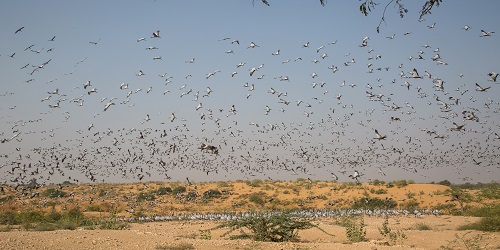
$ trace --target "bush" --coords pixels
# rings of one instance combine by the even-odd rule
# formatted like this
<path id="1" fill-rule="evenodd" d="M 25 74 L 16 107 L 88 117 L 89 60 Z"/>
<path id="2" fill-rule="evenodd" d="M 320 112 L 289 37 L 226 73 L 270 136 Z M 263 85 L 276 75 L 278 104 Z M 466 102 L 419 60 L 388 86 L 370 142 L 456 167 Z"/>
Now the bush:
<path id="1" fill-rule="evenodd" d="M 491 204 L 485 205 L 481 207 L 475 207 L 470 209 L 466 211 L 465 215 L 469 216 L 478 217 L 499 217 L 500 215 L 500 204 L 498 203 L 496 204 Z"/>
<path id="2" fill-rule="evenodd" d="M 351 242 L 362 242 L 366 240 L 366 230 L 363 217 L 361 216 L 360 215 L 359 219 L 355 218 L 351 219 L 345 221 L 346 233 L 347 239 Z"/>
<path id="3" fill-rule="evenodd" d="M 42 196 L 53 198 L 61 198 L 66 196 L 66 192 L 60 190 L 58 189 L 50 188 L 46 190 L 42 193 Z"/>
<path id="4" fill-rule="evenodd" d="M 194 201 L 198 195 L 196 192 L 190 191 L 192 192 L 188 192 L 185 197 L 186 200 L 190 201 Z"/>
<path id="5" fill-rule="evenodd" d="M 426 224 L 422 223 L 418 223 L 414 224 L 410 229 L 413 230 L 425 231 L 426 230 L 432 230 L 430 226 Z"/>
<path id="6" fill-rule="evenodd" d="M 248 185 L 252 187 L 260 187 L 263 183 L 263 181 L 259 179 L 255 179 L 255 180 L 250 181 L 252 182 L 247 182 Z"/>
<path id="7" fill-rule="evenodd" d="M 400 204 L 400 208 L 403 209 L 410 211 L 412 211 L 419 208 L 419 203 L 418 201 L 414 199 L 410 199 L 410 200 L 404 202 Z"/>
<path id="8" fill-rule="evenodd" d="M 211 189 L 203 193 L 203 197 L 205 197 L 207 199 L 215 198 L 219 198 L 222 194 L 219 190 L 215 190 Z"/>
<path id="9" fill-rule="evenodd" d="M 148 193 L 140 192 L 137 196 L 136 200 L 138 201 L 136 202 L 148 201 L 152 201 L 156 200 L 156 198 L 154 194 L 152 193 Z"/>
<path id="10" fill-rule="evenodd" d="M 175 195 L 180 194 L 186 192 L 186 187 L 182 186 L 178 186 L 174 188 L 173 187 L 172 193 Z"/>
<path id="11" fill-rule="evenodd" d="M 478 222 L 474 223 L 466 224 L 459 227 L 458 226 L 458 230 L 476 230 L 486 232 L 500 232 L 500 216 L 497 215 L 496 217 L 482 217 Z"/>
<path id="12" fill-rule="evenodd" d="M 14 212 L 6 212 L 1 214 L 0 215 L 0 225 L 17 225 L 19 224 L 19 220 L 17 220 L 16 215 Z"/>
<path id="13" fill-rule="evenodd" d="M 399 181 L 395 181 L 394 184 L 395 186 L 399 188 L 407 186 L 408 184 L 406 180 L 397 180 Z"/>
<path id="14" fill-rule="evenodd" d="M 377 179 L 374 180 L 370 183 L 375 186 L 383 185 L 386 183 L 383 181 L 381 181 Z"/>
<path id="15" fill-rule="evenodd" d="M 168 187 L 161 187 L 157 189 L 155 193 L 158 195 L 165 195 L 169 194 L 173 192 L 172 188 Z"/>
<path id="16" fill-rule="evenodd" d="M 397 207 L 397 203 L 393 200 L 388 199 L 372 198 L 360 198 L 356 200 L 355 200 L 354 204 L 350 207 L 353 209 L 368 209 L 372 210 L 377 209 L 388 209 L 395 208 Z"/>
<path id="17" fill-rule="evenodd" d="M 453 184 L 451 182 L 447 180 L 444 180 L 437 183 L 437 184 L 446 186 L 450 186 Z"/>
<path id="18" fill-rule="evenodd" d="M 265 202 L 263 198 L 262 199 L 262 194 L 258 193 L 254 193 L 250 195 L 249 200 L 249 201 L 261 206 L 264 206 Z"/>
<path id="19" fill-rule="evenodd" d="M 245 234 L 234 236 L 233 239 L 250 238 L 256 241 L 279 242 L 286 242 L 298 239 L 298 231 L 315 227 L 327 234 L 331 235 L 326 232 L 317 226 L 308 221 L 303 217 L 286 212 L 284 213 L 274 214 L 269 216 L 263 215 L 254 216 L 241 218 L 236 220 L 232 220 L 224 223 L 216 227 L 216 229 L 225 228 L 230 228 L 230 230 L 222 235 L 225 236 L 232 232 L 245 228 L 249 229 L 252 233 L 251 235 Z"/>
<path id="20" fill-rule="evenodd" d="M 389 223 L 387 215 L 381 228 L 378 228 L 381 235 L 394 244 L 395 243 L 400 240 L 405 239 L 406 239 L 406 235 L 402 231 L 398 230 L 399 231 L 394 231 L 390 228 Z"/>

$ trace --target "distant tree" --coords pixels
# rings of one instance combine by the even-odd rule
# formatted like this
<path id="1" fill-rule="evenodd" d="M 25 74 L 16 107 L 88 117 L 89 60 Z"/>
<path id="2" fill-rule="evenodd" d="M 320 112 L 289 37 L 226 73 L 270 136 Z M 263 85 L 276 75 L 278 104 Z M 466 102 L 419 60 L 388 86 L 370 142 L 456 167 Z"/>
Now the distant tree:
<path id="1" fill-rule="evenodd" d="M 444 180 L 437 183 L 437 184 L 446 186 L 450 186 L 453 184 L 451 182 L 447 180 Z"/>
<path id="2" fill-rule="evenodd" d="M 408 9 L 404 7 L 403 0 L 390 0 L 385 6 L 379 25 L 377 27 L 377 32 L 379 32 L 381 24 L 385 22 L 385 14 L 387 7 L 393 4 L 398 7 L 398 11 L 401 18 L 403 18 L 406 13 L 408 13 Z M 434 6 L 439 6 L 443 0 L 427 0 L 423 5 L 420 11 L 420 15 L 419 19 L 421 19 L 424 15 L 431 14 L 431 11 Z M 360 12 L 366 16 L 372 11 L 375 10 L 376 6 L 380 4 L 375 2 L 374 0 L 358 0 L 363 3 L 359 7 Z M 320 4 L 325 7 L 327 0 L 319 0 Z M 264 5 L 270 6 L 269 2 L 266 0 L 261 0 Z M 254 2 L 256 0 L 253 0 L 253 4 Z"/>

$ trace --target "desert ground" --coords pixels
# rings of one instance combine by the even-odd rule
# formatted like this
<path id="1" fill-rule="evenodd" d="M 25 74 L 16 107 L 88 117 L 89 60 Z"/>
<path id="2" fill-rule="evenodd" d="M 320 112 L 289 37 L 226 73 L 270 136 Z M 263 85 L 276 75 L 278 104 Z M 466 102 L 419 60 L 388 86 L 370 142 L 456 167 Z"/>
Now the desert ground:
<path id="1" fill-rule="evenodd" d="M 331 236 L 316 228 L 299 231 L 299 240 L 282 243 L 260 242 L 245 239 L 234 240 L 223 234 L 229 229 L 214 229 L 222 222 L 206 220 L 190 220 L 129 223 L 130 227 L 124 230 L 91 230 L 81 227 L 71 230 L 39 231 L 26 230 L 20 225 L 1 225 L 0 246 L 4 249 L 277 249 L 468 249 L 475 244 L 481 249 L 500 249 L 500 233 L 456 229 L 461 225 L 479 221 L 478 217 L 456 216 L 449 214 L 463 206 L 480 206 L 484 204 L 498 202 L 497 200 L 480 199 L 480 191 L 472 190 L 463 191 L 462 196 L 470 199 L 461 204 L 451 200 L 453 193 L 450 187 L 436 184 L 409 184 L 405 182 L 356 184 L 316 181 L 299 179 L 291 182 L 249 181 L 193 183 L 176 182 L 172 183 L 94 184 L 44 186 L 36 189 L 37 195 L 22 195 L 21 188 L 6 186 L 2 195 L 1 212 L 35 210 L 48 212 L 79 208 L 88 217 L 105 217 L 113 214 L 121 218 L 143 218 L 147 216 L 200 213 L 226 213 L 246 211 L 264 211 L 293 209 L 298 210 L 331 209 L 349 209 L 358 202 L 367 202 L 371 199 L 392 200 L 398 205 L 393 209 L 441 210 L 440 215 L 426 214 L 417 217 L 412 213 L 388 217 L 389 226 L 393 232 L 403 232 L 406 237 L 392 240 L 382 235 L 379 231 L 385 220 L 383 216 L 362 216 L 366 230 L 366 241 L 357 243 L 350 242 L 346 235 L 346 228 L 339 223 L 342 218 L 319 218 L 311 221 Z M 184 192 L 160 194 L 158 190 L 163 187 Z M 206 194 L 208 190 L 220 191 L 220 195 L 213 197 Z M 57 197 L 51 197 L 47 192 L 60 191 Z M 420 229 L 417 225 L 427 225 L 427 230 Z"/>

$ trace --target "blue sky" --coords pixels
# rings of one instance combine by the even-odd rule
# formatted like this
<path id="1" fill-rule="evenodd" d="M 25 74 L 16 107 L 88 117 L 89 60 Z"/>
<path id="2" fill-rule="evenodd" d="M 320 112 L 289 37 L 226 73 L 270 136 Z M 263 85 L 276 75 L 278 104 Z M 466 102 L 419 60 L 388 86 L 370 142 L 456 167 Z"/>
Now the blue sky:
<path id="1" fill-rule="evenodd" d="M 70 181 L 107 181 L 111 182 L 161 180 L 191 180 L 284 179 L 305 178 L 331 180 L 334 174 L 342 181 L 350 181 L 355 170 L 363 174 L 359 181 L 411 179 L 421 182 L 448 180 L 455 182 L 481 182 L 498 181 L 500 140 L 494 135 L 499 132 L 498 82 L 492 82 L 487 73 L 500 71 L 497 33 L 482 38 L 480 29 L 499 32 L 500 20 L 495 11 L 500 5 L 497 1 L 482 1 L 471 5 L 464 1 L 446 1 L 421 21 L 417 21 L 423 1 L 402 1 L 410 11 L 401 19 L 395 6 L 390 4 L 379 33 L 375 32 L 385 4 L 381 3 L 366 18 L 359 10 L 359 1 L 328 2 L 324 8 L 316 1 L 273 1 L 269 8 L 258 1 L 145 1 L 12 1 L 0 3 L 0 73 L 2 77 L 0 95 L 0 140 L 2 183 L 24 183 L 35 177 L 39 183 Z M 219 147 L 219 156 L 199 149 L 202 143 Z M 409 78 L 414 67 L 423 78 Z M 439 78 L 445 82 L 441 92 L 435 85 Z M 376 140 L 375 129 L 387 139 Z M 477 92 L 475 83 L 489 90 Z M 456 132 L 453 123 L 466 126 Z M 161 38 L 150 38 L 159 29 Z M 114 104 L 104 111 L 104 107 L 111 99 Z M 441 63 L 431 59 L 439 53 Z M 128 84 L 128 89 L 120 89 L 121 83 Z M 286 75 L 291 81 L 280 81 Z M 253 41 L 258 47 L 248 48 Z M 251 77 L 251 68 L 258 69 Z M 214 92 L 207 95 L 207 86 Z M 88 80 L 92 86 L 83 88 Z M 173 112 L 177 119 L 170 121 Z M 41 69 L 32 71 L 47 62 Z"/>

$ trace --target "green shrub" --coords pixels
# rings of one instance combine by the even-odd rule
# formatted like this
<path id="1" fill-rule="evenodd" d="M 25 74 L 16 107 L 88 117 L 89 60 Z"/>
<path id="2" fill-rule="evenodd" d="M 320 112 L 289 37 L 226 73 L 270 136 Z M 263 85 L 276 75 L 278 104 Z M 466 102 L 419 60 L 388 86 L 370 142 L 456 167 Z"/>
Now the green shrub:
<path id="1" fill-rule="evenodd" d="M 486 186 L 481 189 L 481 196 L 488 199 L 500 200 L 500 186 L 497 184 L 492 184 Z"/>
<path id="2" fill-rule="evenodd" d="M 219 190 L 215 190 L 211 189 L 207 191 L 206 190 L 203 194 L 203 198 L 204 197 L 208 199 L 215 198 L 219 198 L 222 194 Z"/>
<path id="3" fill-rule="evenodd" d="M 60 190 L 58 189 L 50 188 L 46 190 L 42 193 L 42 196 L 53 198 L 61 198 L 66 196 L 66 192 Z"/>
<path id="4" fill-rule="evenodd" d="M 92 205 L 88 207 L 87 206 L 87 210 L 91 212 L 101 212 L 101 208 L 97 205 Z"/>
<path id="5" fill-rule="evenodd" d="M 370 183 L 375 186 L 383 185 L 386 183 L 383 181 L 381 181 L 377 179 L 374 180 Z"/>
<path id="6" fill-rule="evenodd" d="M 21 223 L 34 223 L 43 222 L 45 219 L 41 211 L 24 211 L 17 214 L 17 220 Z"/>
<path id="7" fill-rule="evenodd" d="M 243 234 L 231 237 L 234 239 L 249 238 L 256 241 L 281 242 L 286 242 L 298 239 L 298 231 L 315 227 L 327 234 L 330 235 L 316 225 L 307 220 L 303 217 L 285 212 L 286 213 L 273 214 L 269 216 L 265 215 L 251 216 L 225 222 L 215 228 L 217 229 L 224 228 L 229 228 L 230 230 L 222 235 L 225 236 L 237 230 L 243 232 Z M 252 232 L 251 235 L 244 233 L 241 229 L 246 228 Z"/>
<path id="8" fill-rule="evenodd" d="M 53 222 L 51 223 L 58 221 L 62 218 L 62 214 L 58 212 L 54 211 L 52 211 L 52 212 L 47 215 L 46 216 L 46 220 L 49 222 Z"/>
<path id="9" fill-rule="evenodd" d="M 444 180 L 437 183 L 437 184 L 446 186 L 450 186 L 453 184 L 451 182 L 447 180 Z"/>
<path id="10" fill-rule="evenodd" d="M 426 224 L 422 223 L 417 223 L 415 224 L 411 227 L 408 229 L 415 230 L 423 231 L 428 230 L 432 230 L 430 226 Z"/>
<path id="11" fill-rule="evenodd" d="M 192 250 L 197 249 L 192 245 L 194 244 L 186 243 L 178 243 L 180 244 L 170 245 L 157 245 L 155 248 L 155 250 Z"/>
<path id="12" fill-rule="evenodd" d="M 388 216 L 386 216 L 382 226 L 381 228 L 378 228 L 381 235 L 392 243 L 394 244 L 395 243 L 402 240 L 402 239 L 406 239 L 406 234 L 400 230 L 396 231 L 392 230 L 389 225 Z"/>
<path id="13" fill-rule="evenodd" d="M 359 218 L 354 217 L 356 218 L 350 219 L 345 221 L 346 227 L 345 225 L 347 239 L 351 242 L 355 243 L 356 242 L 361 242 L 366 241 L 366 230 L 364 222 L 364 218 L 361 216 L 357 217 Z"/>
<path id="14" fill-rule="evenodd" d="M 393 200 L 389 199 L 371 198 L 360 198 L 356 200 L 355 200 L 353 205 L 350 207 L 353 209 L 371 209 L 369 210 L 378 209 L 388 209 L 395 208 L 397 207 L 397 203 Z"/>
<path id="15" fill-rule="evenodd" d="M 500 215 L 500 203 L 496 203 L 494 204 L 490 204 L 479 207 L 474 207 L 466 211 L 465 215 L 469 216 L 478 217 L 499 217 Z"/>
<path id="16" fill-rule="evenodd" d="M 0 214 L 0 225 L 17 225 L 20 223 L 16 216 L 17 215 L 13 212 L 9 212 L 11 211 Z"/>
<path id="17" fill-rule="evenodd" d="M 140 192 L 137 196 L 136 200 L 138 201 L 136 202 L 148 201 L 152 201 L 156 200 L 156 196 L 152 193 L 148 193 Z"/>
<path id="18" fill-rule="evenodd" d="M 167 195 L 172 193 L 173 192 L 172 188 L 168 187 L 161 187 L 157 189 L 155 193 L 158 195 Z"/>
<path id="19" fill-rule="evenodd" d="M 175 195 L 180 194 L 186 192 L 186 187 L 182 186 L 176 186 L 178 187 L 174 187 L 172 191 L 173 194 Z"/>
<path id="20" fill-rule="evenodd" d="M 248 185 L 252 187 L 260 187 L 263 183 L 263 181 L 259 179 L 255 179 L 250 182 L 247 182 Z"/>
<path id="21" fill-rule="evenodd" d="M 500 232 L 500 216 L 497 215 L 496 217 L 483 217 L 477 222 L 463 225 L 459 227 L 458 226 L 458 230 L 474 230 L 488 232 Z"/>
<path id="22" fill-rule="evenodd" d="M 408 184 L 406 180 L 397 180 L 399 181 L 395 181 L 394 184 L 395 186 L 399 188 L 407 186 Z"/>
<path id="23" fill-rule="evenodd" d="M 400 208 L 403 209 L 410 211 L 412 211 L 419 208 L 419 203 L 418 201 L 414 199 L 411 199 L 404 202 L 400 203 Z"/>
<path id="24" fill-rule="evenodd" d="M 185 197 L 186 200 L 190 201 L 194 201 L 198 195 L 196 192 L 192 191 L 190 192 L 188 192 Z"/>
<path id="25" fill-rule="evenodd" d="M 262 194 L 260 193 L 254 193 L 250 195 L 249 200 L 249 201 L 261 206 L 264 206 L 265 202 L 263 198 L 262 199 Z"/>

